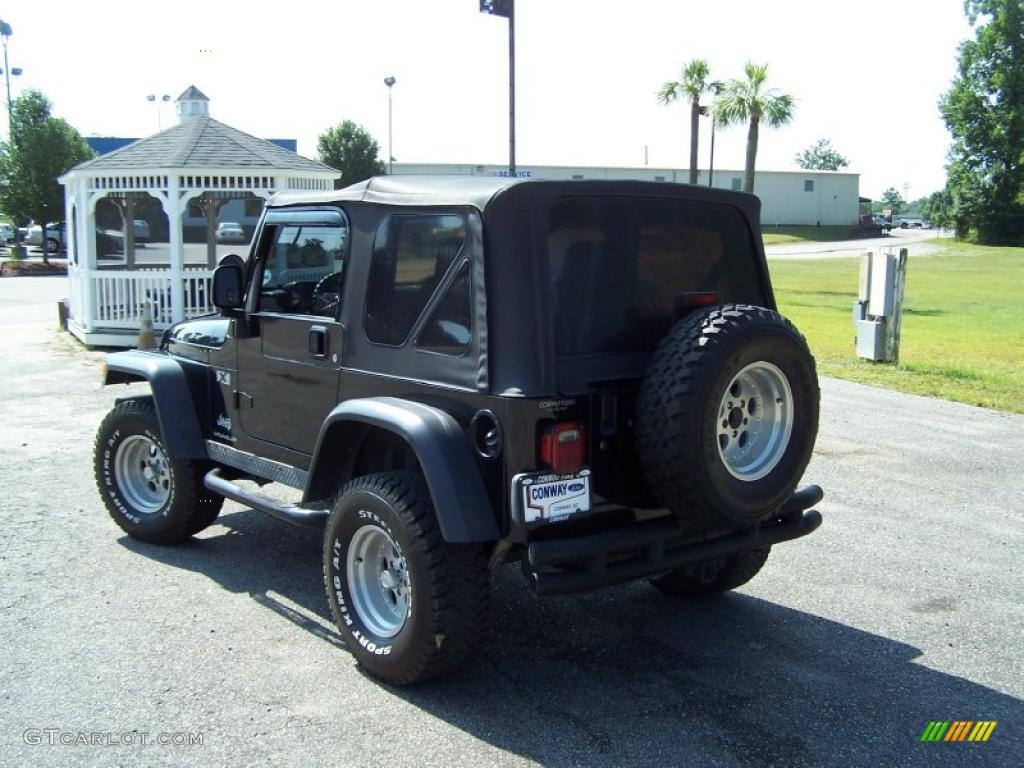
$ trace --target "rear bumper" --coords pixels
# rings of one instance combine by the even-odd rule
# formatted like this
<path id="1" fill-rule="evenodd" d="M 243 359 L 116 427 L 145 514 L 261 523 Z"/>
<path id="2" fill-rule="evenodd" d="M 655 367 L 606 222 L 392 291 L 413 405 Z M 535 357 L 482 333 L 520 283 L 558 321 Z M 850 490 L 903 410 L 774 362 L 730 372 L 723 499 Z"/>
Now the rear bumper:
<path id="1" fill-rule="evenodd" d="M 798 491 L 780 511 L 779 517 L 753 528 L 710 539 L 683 532 L 673 518 L 661 518 L 584 536 L 529 543 L 523 567 L 539 595 L 566 594 L 621 583 L 683 567 L 769 546 L 808 535 L 822 524 L 820 512 L 808 508 L 820 501 L 824 494 L 818 486 L 809 486 Z"/>

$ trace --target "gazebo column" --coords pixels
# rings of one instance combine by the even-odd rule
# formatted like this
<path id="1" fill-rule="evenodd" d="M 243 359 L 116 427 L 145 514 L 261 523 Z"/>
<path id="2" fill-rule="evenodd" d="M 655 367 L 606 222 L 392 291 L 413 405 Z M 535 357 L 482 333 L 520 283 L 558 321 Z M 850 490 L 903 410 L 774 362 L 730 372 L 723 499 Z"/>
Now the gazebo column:
<path id="1" fill-rule="evenodd" d="M 93 278 L 98 272 L 96 233 L 96 205 L 103 195 L 99 192 L 89 193 L 89 177 L 78 180 L 78 224 L 76 236 L 78 243 L 77 251 L 80 271 L 78 276 L 81 281 L 79 286 L 82 316 L 75 319 L 86 332 L 92 332 L 96 323 L 96 289 Z"/>
<path id="2" fill-rule="evenodd" d="M 184 289 L 183 282 L 184 250 L 182 220 L 182 215 L 184 207 L 179 178 L 176 174 L 171 174 L 169 180 L 168 193 L 165 211 L 168 218 L 169 234 L 171 305 L 172 322 L 178 322 L 184 319 Z"/>

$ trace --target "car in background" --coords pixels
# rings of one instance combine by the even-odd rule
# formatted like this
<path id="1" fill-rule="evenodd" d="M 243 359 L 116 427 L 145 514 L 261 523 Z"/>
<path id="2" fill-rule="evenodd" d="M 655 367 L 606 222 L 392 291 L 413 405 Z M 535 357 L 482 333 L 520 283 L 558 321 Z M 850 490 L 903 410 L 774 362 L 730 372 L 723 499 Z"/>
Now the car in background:
<path id="1" fill-rule="evenodd" d="M 236 222 L 221 222 L 217 227 L 215 234 L 216 243 L 247 243 L 249 239 L 246 235 L 242 226 Z"/>
<path id="2" fill-rule="evenodd" d="M 46 225 L 46 252 L 51 253 L 56 253 L 66 247 L 65 238 L 65 224 L 61 222 L 51 222 Z M 43 238 L 42 227 L 37 224 L 32 224 L 26 229 L 24 241 L 26 245 L 39 247 L 43 246 Z"/>
<path id="3" fill-rule="evenodd" d="M 889 232 L 892 228 L 892 222 L 881 215 L 873 215 L 872 220 L 874 225 L 881 228 L 884 232 Z"/>
<path id="4" fill-rule="evenodd" d="M 148 243 L 151 239 L 151 231 L 149 223 L 144 219 L 133 219 L 133 229 L 134 239 L 136 243 Z"/>
<path id="5" fill-rule="evenodd" d="M 10 223 L 0 223 L 0 244 L 6 245 L 11 243 L 15 240 L 16 232 L 15 228 Z"/>
<path id="6" fill-rule="evenodd" d="M 858 234 L 862 237 L 872 237 L 880 235 L 888 235 L 891 229 L 891 225 L 882 218 L 868 213 L 861 213 L 858 219 Z"/>
<path id="7" fill-rule="evenodd" d="M 120 231 L 114 230 L 104 230 L 97 227 L 95 231 L 97 256 L 101 258 L 124 253 L 124 242 L 123 235 Z"/>

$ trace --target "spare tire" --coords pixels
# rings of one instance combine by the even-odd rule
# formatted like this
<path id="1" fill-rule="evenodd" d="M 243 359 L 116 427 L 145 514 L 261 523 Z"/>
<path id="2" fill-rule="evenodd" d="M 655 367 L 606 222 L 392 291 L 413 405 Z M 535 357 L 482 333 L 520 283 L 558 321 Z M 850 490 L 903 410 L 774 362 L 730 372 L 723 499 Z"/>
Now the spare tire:
<path id="1" fill-rule="evenodd" d="M 804 338 L 784 316 L 765 308 L 740 304 L 718 306 L 696 312 L 680 320 L 658 346 L 640 391 L 637 406 L 636 442 L 640 464 L 650 491 L 689 528 L 705 530 L 751 525 L 771 515 L 793 493 L 810 459 L 818 428 L 819 394 L 815 363 Z"/>

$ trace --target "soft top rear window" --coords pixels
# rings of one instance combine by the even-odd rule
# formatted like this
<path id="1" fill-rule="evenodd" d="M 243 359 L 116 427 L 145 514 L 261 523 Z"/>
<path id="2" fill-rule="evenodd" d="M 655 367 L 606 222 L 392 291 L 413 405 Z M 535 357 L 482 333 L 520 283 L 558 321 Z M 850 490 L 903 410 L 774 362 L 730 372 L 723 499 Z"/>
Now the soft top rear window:
<path id="1" fill-rule="evenodd" d="M 751 232 L 741 212 L 727 204 L 659 198 L 562 198 L 553 204 L 548 221 L 547 258 L 557 355 L 566 356 L 651 352 L 694 294 L 717 294 L 717 302 L 765 303 Z"/>

